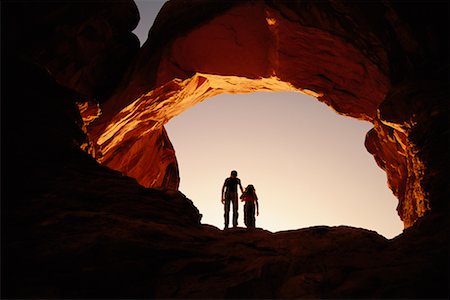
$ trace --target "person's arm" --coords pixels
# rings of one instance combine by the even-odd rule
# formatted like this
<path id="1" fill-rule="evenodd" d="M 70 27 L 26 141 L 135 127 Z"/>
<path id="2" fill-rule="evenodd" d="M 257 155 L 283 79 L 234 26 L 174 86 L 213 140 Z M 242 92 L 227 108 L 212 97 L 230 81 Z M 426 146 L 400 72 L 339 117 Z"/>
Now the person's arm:
<path id="1" fill-rule="evenodd" d="M 255 193 L 256 210 L 256 215 L 259 216 L 259 207 L 258 198 Z"/>
<path id="2" fill-rule="evenodd" d="M 242 194 L 243 193 L 244 193 L 243 187 L 242 187 L 240 179 L 239 179 L 238 183 Z"/>
<path id="3" fill-rule="evenodd" d="M 225 181 L 222 188 L 221 195 L 221 201 L 223 205 L 225 202 L 225 198 L 224 194 L 226 185 L 226 179 Z"/>

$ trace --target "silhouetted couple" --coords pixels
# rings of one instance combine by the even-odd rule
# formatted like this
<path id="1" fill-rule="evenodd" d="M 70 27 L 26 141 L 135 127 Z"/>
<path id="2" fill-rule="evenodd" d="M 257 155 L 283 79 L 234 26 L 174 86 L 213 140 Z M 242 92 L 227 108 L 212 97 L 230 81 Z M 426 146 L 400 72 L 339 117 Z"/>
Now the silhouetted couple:
<path id="1" fill-rule="evenodd" d="M 229 225 L 229 221 L 230 205 L 233 209 L 232 219 L 233 227 L 237 227 L 238 223 L 238 192 L 237 187 L 239 186 L 242 194 L 240 198 L 245 202 L 244 207 L 244 221 L 245 225 L 249 228 L 255 228 L 255 204 L 256 206 L 256 215 L 259 215 L 258 199 L 253 185 L 248 185 L 244 191 L 241 184 L 241 180 L 237 176 L 237 171 L 233 170 L 230 177 L 227 178 L 224 183 L 222 189 L 222 194 L 221 200 L 224 205 L 224 209 L 225 229 L 227 229 Z"/>

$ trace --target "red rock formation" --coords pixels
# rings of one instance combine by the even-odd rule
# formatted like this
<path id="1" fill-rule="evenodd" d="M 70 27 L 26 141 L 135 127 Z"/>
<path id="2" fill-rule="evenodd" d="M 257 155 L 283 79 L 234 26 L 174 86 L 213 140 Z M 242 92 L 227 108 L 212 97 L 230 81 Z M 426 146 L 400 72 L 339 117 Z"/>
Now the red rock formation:
<path id="1" fill-rule="evenodd" d="M 261 2 L 251 2 L 237 5 L 179 37 L 174 38 L 155 52 L 151 39 L 143 48 L 126 87 L 119 91 L 102 106 L 103 115 L 90 131 L 101 155 L 111 156 L 121 148 L 120 141 L 124 139 L 128 148 L 145 135 L 152 135 L 151 130 L 157 131 L 171 118 L 208 97 L 221 93 L 244 93 L 262 90 L 271 91 L 301 91 L 313 95 L 343 114 L 366 120 L 374 120 L 376 110 L 388 88 L 387 78 L 374 63 L 350 43 L 326 31 L 303 25 L 295 19 L 287 18 L 282 12 Z M 141 179 L 148 174 L 164 173 L 164 166 L 159 165 L 158 161 L 145 165 L 131 174 L 127 172 L 128 166 L 120 157 L 113 158 L 105 164 L 136 178 L 144 186 L 161 187 L 161 182 Z M 157 70 L 153 65 L 154 56 L 160 57 Z M 159 157 L 150 153 L 145 155 Z M 118 132 L 112 133 L 112 128 Z"/>
<path id="2" fill-rule="evenodd" d="M 366 138 L 366 147 L 375 158 L 379 166 L 387 172 L 389 186 L 400 200 L 397 210 L 406 227 L 412 226 L 415 221 L 429 210 L 433 208 L 439 211 L 447 204 L 444 195 L 448 190 L 448 186 L 438 178 L 445 173 L 444 169 L 447 161 L 446 154 L 446 147 L 442 144 L 448 137 L 448 130 L 442 130 L 446 121 L 448 112 L 446 88 L 444 82 L 436 82 L 421 79 L 414 82 L 397 86 L 392 93 L 388 95 L 379 109 L 379 120 L 375 124 L 375 128 L 369 132 Z"/>
<path id="3" fill-rule="evenodd" d="M 270 74 L 264 78 L 250 77 L 251 72 L 266 70 L 256 63 L 244 71 L 250 76 L 198 73 L 188 69 L 185 77 L 170 79 L 170 56 L 165 56 L 176 42 L 185 45 L 184 37 L 201 33 L 217 17 L 226 17 L 229 11 L 248 11 L 253 6 L 261 13 L 266 7 L 257 1 L 247 3 L 201 1 L 171 1 L 160 16 L 148 45 L 111 99 L 100 106 L 105 113 L 93 122 L 98 113 L 97 105 L 79 104 L 86 97 L 79 92 L 90 91 L 94 95 L 111 93 L 111 87 L 98 90 L 104 78 L 77 71 L 70 75 L 75 58 L 86 50 L 82 47 L 60 49 L 46 60 L 36 60 L 38 53 L 51 53 L 54 45 L 64 45 L 67 39 L 42 28 L 77 28 L 89 18 L 104 19 L 105 13 L 125 2 L 70 5 L 75 14 L 63 4 L 48 3 L 28 6 L 13 2 L 2 3 L 2 40 L 2 83 L 2 216 L 2 298 L 395 298 L 448 298 L 448 112 L 448 3 L 379 4 L 265 1 L 268 10 L 281 13 L 275 24 L 269 17 L 267 27 L 292 22 L 309 32 L 313 26 L 318 32 L 317 43 L 339 38 L 348 51 L 358 49 L 355 54 L 379 81 L 370 79 L 360 81 L 366 90 L 378 85 L 386 88 L 381 96 L 369 97 L 361 90 L 352 95 L 339 89 L 354 87 L 355 75 L 348 82 L 332 72 L 344 72 L 326 63 L 326 48 L 319 53 L 329 78 L 337 81 L 336 87 L 316 74 L 305 77 L 301 70 L 315 68 L 298 62 L 299 73 L 286 71 L 283 78 Z M 225 231 L 199 223 L 201 216 L 190 200 L 178 192 L 144 188 L 133 179 L 101 165 L 79 148 L 99 141 L 103 162 L 141 176 L 140 162 L 151 164 L 153 185 L 175 188 L 178 178 L 173 151 L 162 127 L 166 120 L 211 95 L 225 91 L 246 92 L 263 89 L 280 90 L 303 88 L 323 94 L 320 98 L 344 113 L 373 120 L 374 128 L 367 135 L 366 146 L 388 175 L 390 185 L 400 199 L 400 213 L 409 229 L 395 239 L 387 240 L 373 232 L 358 228 L 321 226 L 277 233 L 240 229 Z M 116 12 L 113 24 L 133 24 L 136 16 L 123 9 Z M 83 66 L 91 66 L 98 57 L 107 56 L 108 49 L 95 47 L 98 55 L 86 56 Z M 47 64 L 61 67 L 62 73 L 48 70 Z M 89 128 L 90 142 L 83 128 L 82 116 Z M 158 87 L 158 77 L 171 80 Z M 159 58 L 167 63 L 159 72 Z M 121 156 L 125 163 L 114 160 L 114 154 Z M 198 67 L 208 68 L 197 58 Z M 143 147 L 152 147 L 153 151 L 143 152 Z M 290 84 L 290 79 L 305 80 Z M 73 92 L 62 84 L 78 90 Z M 305 86 L 309 82 L 320 86 Z"/>
<path id="4" fill-rule="evenodd" d="M 374 129 L 368 135 L 366 145 L 379 164 L 387 173 L 389 186 L 399 199 L 398 212 L 406 227 L 410 226 L 429 209 L 430 195 L 422 183 L 427 167 L 422 158 L 414 155 L 414 144 L 400 123 L 383 119 L 385 105 L 379 109 L 387 94 L 396 93 L 390 82 L 398 80 L 398 74 L 411 68 L 411 62 L 402 57 L 425 56 L 410 26 L 391 5 L 374 3 L 370 5 L 335 3 L 267 2 L 253 1 L 214 6 L 203 1 L 193 1 L 189 9 L 172 1 L 164 7 L 134 65 L 130 68 L 126 79 L 107 102 L 102 105 L 103 115 L 88 128 L 99 159 L 104 164 L 136 178 L 144 186 L 162 188 L 177 188 L 179 176 L 163 174 L 174 174 L 176 163 L 174 152 L 155 144 L 151 152 L 147 146 L 160 139 L 167 146 L 162 127 L 172 117 L 207 98 L 220 93 L 244 93 L 261 90 L 276 91 L 296 90 L 311 94 L 341 114 L 374 122 Z M 192 16 L 192 12 L 200 7 L 204 10 Z M 431 46 L 438 47 L 430 38 L 426 37 Z M 429 30 L 425 30 L 427 35 L 434 34 Z M 392 40 L 392 35 L 397 36 L 399 40 Z M 407 99 L 398 100 L 405 103 Z"/>

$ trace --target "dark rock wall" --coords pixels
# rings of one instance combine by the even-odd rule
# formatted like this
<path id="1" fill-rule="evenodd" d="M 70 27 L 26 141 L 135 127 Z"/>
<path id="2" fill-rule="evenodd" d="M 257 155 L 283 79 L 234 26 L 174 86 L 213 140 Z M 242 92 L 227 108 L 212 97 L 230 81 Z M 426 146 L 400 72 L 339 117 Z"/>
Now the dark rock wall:
<path id="1" fill-rule="evenodd" d="M 2 40 L 9 47 L 4 50 L 11 50 L 13 55 L 17 55 L 24 59 L 37 64 L 48 70 L 54 79 L 61 84 L 78 92 L 87 97 L 102 101 L 110 96 L 112 89 L 116 87 L 126 69 L 139 48 L 139 40 L 131 32 L 136 26 L 139 20 L 139 14 L 136 6 L 132 0 L 107 3 L 91 1 L 80 2 L 48 2 L 38 1 L 32 2 L 8 1 L 4 6 L 5 11 L 2 15 L 3 31 Z M 14 33 L 8 31 L 14 27 Z"/>
<path id="2" fill-rule="evenodd" d="M 82 120 L 76 105 L 79 94 L 60 85 L 42 68 L 24 61 L 10 59 L 2 62 L 2 196 L 1 222 L 2 252 L 2 299 L 19 298 L 125 298 L 131 296 L 145 297 L 151 294 L 152 286 L 157 278 L 152 278 L 152 268 L 158 270 L 178 252 L 167 253 L 161 248 L 154 246 L 168 239 L 177 242 L 176 236 L 169 239 L 169 231 L 184 228 L 188 231 L 199 227 L 201 216 L 190 200 L 177 192 L 164 192 L 141 187 L 134 179 L 102 166 L 79 147 L 88 140 L 82 129 Z"/>

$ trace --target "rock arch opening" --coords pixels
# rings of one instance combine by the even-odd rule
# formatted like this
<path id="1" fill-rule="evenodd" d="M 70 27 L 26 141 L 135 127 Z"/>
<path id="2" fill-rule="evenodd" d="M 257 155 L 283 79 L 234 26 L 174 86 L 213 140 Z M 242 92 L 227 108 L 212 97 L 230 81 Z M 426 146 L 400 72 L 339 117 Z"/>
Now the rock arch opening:
<path id="1" fill-rule="evenodd" d="M 379 29 L 353 11 L 353 7 L 322 7 L 248 1 L 209 6 L 201 2 L 202 10 L 193 15 L 173 1 L 164 6 L 149 34 L 149 39 L 144 45 L 122 84 L 102 106 L 102 115 L 89 126 L 88 131 L 95 147 L 96 158 L 105 165 L 136 178 L 145 186 L 158 188 L 177 189 L 180 180 L 173 148 L 163 126 L 173 117 L 209 97 L 223 93 L 247 93 L 257 91 L 302 91 L 313 95 L 340 114 L 371 122 L 375 125 L 366 138 L 366 147 L 387 174 L 389 186 L 400 201 L 397 210 L 407 228 L 430 209 L 428 192 L 424 187 L 425 157 L 415 157 L 415 144 L 408 137 L 417 114 L 412 113 L 401 120 L 396 113 L 396 95 L 388 94 L 391 87 L 389 49 L 383 46 L 384 36 L 374 35 Z M 169 11 L 177 11 L 177 24 L 168 23 L 163 19 Z M 350 17 L 341 19 L 339 14 L 321 14 L 322 10 L 334 10 L 344 11 Z M 351 30 L 358 22 L 364 25 L 357 30 Z"/>
<path id="2" fill-rule="evenodd" d="M 180 175 L 180 191 L 192 199 L 203 215 L 202 222 L 223 228 L 223 208 L 218 199 L 221 186 L 231 167 L 237 169 L 244 186 L 251 183 L 256 186 L 260 197 L 261 213 L 257 221 L 257 226 L 272 231 L 295 229 L 318 225 L 346 225 L 370 229 L 391 238 L 401 233 L 403 227 L 395 209 L 398 201 L 386 185 L 386 174 L 376 166 L 373 158 L 364 147 L 364 136 L 372 127 L 370 123 L 338 115 L 312 97 L 297 92 L 279 92 L 275 93 L 255 93 L 235 95 L 220 95 L 206 100 L 173 119 L 165 126 L 176 153 Z M 239 224 L 244 227 L 241 204 Z"/>

